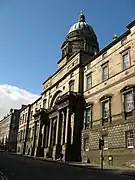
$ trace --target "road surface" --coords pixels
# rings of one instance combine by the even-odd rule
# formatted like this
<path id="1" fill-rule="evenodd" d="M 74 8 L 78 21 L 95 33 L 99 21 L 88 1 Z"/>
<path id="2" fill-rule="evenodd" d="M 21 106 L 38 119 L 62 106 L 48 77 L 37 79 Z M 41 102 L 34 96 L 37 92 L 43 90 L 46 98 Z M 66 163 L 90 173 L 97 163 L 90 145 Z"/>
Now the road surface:
<path id="1" fill-rule="evenodd" d="M 93 170 L 93 169 L 82 168 L 65 165 L 45 161 L 30 157 L 26 157 L 22 156 L 7 154 L 9 153 L 0 152 L 0 180 L 52 180 L 56 179 L 61 180 L 89 180 L 101 180 L 102 178 L 106 180 L 108 179 L 111 180 L 111 179 L 118 180 L 131 180 L 135 179 L 135 177 L 122 175 L 121 174 L 120 172 L 116 172 L 102 171 L 98 169 Z"/>

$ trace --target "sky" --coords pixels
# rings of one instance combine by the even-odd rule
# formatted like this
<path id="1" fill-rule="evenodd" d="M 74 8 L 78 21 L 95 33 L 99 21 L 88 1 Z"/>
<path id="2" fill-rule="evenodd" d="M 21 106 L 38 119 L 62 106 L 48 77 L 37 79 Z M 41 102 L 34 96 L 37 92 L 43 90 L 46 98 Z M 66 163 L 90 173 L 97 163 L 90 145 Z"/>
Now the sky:
<path id="1" fill-rule="evenodd" d="M 77 22 L 80 11 L 83 10 L 87 23 L 92 26 L 98 38 L 100 48 L 104 47 L 111 42 L 114 34 L 121 35 L 126 29 L 126 25 L 130 22 L 135 19 L 135 0 L 93 0 L 44 0 L 0 0 L 0 71 L 0 108 L 2 108 L 4 101 L 8 101 L 8 97 L 10 97 L 11 93 L 2 101 L 3 95 L 3 88 L 7 87 L 7 92 L 11 91 L 19 92 L 25 100 L 24 94 L 31 94 L 32 98 L 29 97 L 30 102 L 33 101 L 33 97 L 36 99 L 41 93 L 42 89 L 42 83 L 57 70 L 57 63 L 61 57 L 61 46 L 65 39 L 66 35 L 73 24 Z M 22 91 L 27 92 L 22 95 Z M 1 109 L 0 110 L 1 115 Z"/>

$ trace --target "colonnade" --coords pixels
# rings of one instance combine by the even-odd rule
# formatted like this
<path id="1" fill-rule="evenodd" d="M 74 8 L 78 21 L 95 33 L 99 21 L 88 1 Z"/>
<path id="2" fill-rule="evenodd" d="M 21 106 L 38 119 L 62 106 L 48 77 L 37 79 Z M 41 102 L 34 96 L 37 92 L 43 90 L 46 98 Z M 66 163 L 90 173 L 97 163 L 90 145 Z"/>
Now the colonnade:
<path id="1" fill-rule="evenodd" d="M 57 115 L 50 118 L 49 117 L 49 121 L 45 122 L 45 125 L 40 119 L 39 121 L 35 121 L 35 129 L 33 139 L 33 151 L 35 151 L 35 154 L 33 155 L 41 156 L 41 154 L 45 157 L 50 157 L 54 159 L 60 158 L 59 157 L 62 152 L 65 160 L 66 150 L 66 145 L 69 144 L 73 144 L 74 128 L 74 121 L 75 117 L 73 112 L 72 115 L 69 107 L 67 107 L 63 109 L 57 111 Z M 37 127 L 39 127 L 39 131 L 38 129 Z"/>

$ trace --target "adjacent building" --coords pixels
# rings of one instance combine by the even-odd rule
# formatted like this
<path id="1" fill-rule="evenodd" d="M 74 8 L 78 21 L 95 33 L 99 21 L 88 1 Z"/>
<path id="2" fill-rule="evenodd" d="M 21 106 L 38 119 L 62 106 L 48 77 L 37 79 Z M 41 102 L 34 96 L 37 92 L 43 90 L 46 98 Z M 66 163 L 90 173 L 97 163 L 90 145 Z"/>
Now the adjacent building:
<path id="1" fill-rule="evenodd" d="M 20 109 L 11 109 L 9 113 L 9 114 L 6 115 L 0 122 L 0 145 L 1 147 L 11 151 L 16 151 L 17 143 L 17 138 L 19 123 L 20 113 Z M 23 105 L 22 108 L 24 107 Z"/>
<path id="2" fill-rule="evenodd" d="M 132 21 L 127 27 L 127 31 L 118 37 L 115 35 L 111 43 L 101 50 L 99 50 L 99 44 L 95 33 L 92 27 L 86 23 L 84 14 L 81 12 L 78 22 L 73 25 L 70 29 L 61 48 L 62 53 L 61 58 L 58 62 L 58 66 L 57 71 L 44 82 L 41 97 L 21 111 L 17 146 L 18 152 L 34 156 L 42 156 L 46 158 L 51 158 L 56 159 L 60 157 L 62 152 L 64 161 L 87 161 L 88 159 L 93 163 L 100 164 L 99 138 L 102 137 L 104 140 L 104 163 L 108 164 L 108 159 L 110 156 L 115 165 L 124 165 L 135 158 L 135 152 L 134 148 L 135 142 L 135 132 L 134 128 L 135 120 L 135 107 L 134 109 L 135 97 L 134 93 L 135 85 L 135 21 Z"/>

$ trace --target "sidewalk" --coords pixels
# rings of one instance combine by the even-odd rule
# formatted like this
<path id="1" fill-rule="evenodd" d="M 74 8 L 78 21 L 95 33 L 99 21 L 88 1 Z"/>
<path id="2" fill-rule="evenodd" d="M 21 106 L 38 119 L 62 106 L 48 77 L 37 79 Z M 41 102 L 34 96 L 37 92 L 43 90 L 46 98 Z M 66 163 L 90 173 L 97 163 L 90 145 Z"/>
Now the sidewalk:
<path id="1" fill-rule="evenodd" d="M 92 164 L 79 162 L 68 162 L 60 161 L 49 159 L 47 159 L 43 157 L 38 157 L 26 155 L 24 155 L 17 153 L 9 153 L 10 155 L 23 156 L 28 158 L 32 158 L 32 159 L 44 161 L 52 163 L 55 163 L 68 166 L 83 168 L 91 169 L 92 170 L 96 170 L 108 172 L 109 174 L 109 172 L 120 173 L 122 175 L 135 177 L 135 169 L 124 168 L 122 167 L 123 168 L 119 167 L 104 167 L 104 169 L 102 170 L 101 169 L 99 165 Z"/>

